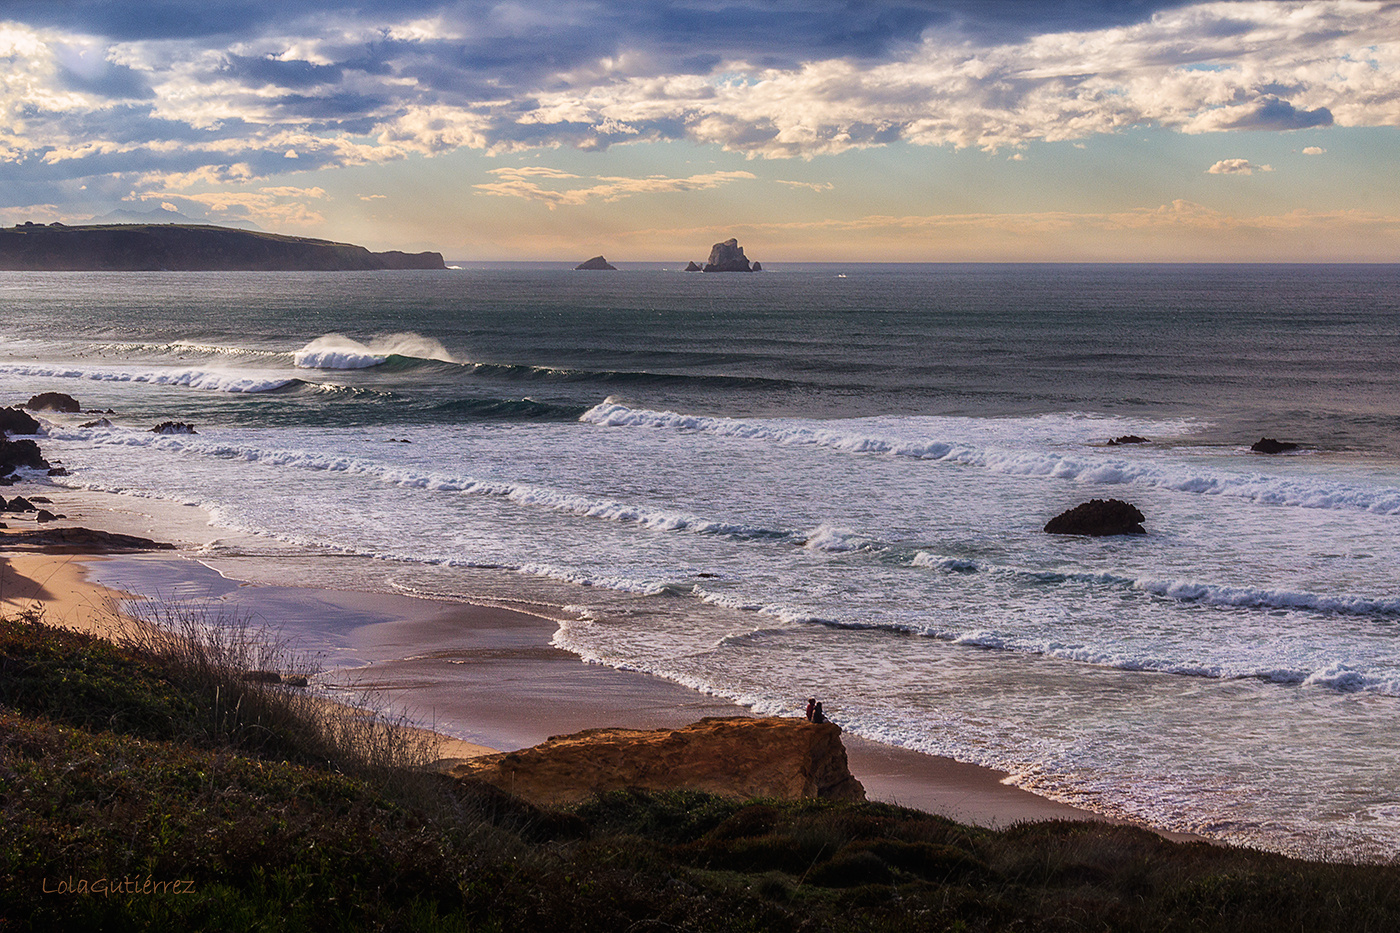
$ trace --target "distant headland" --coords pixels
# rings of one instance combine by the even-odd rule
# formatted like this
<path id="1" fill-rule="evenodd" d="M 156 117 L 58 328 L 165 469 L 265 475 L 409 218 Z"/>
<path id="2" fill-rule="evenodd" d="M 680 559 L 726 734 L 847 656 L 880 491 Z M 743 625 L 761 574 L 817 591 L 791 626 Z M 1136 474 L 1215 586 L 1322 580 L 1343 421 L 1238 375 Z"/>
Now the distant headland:
<path id="1" fill-rule="evenodd" d="M 372 252 L 358 245 L 207 225 L 155 223 L 144 224 L 74 225 L 29 223 L 0 230 L 0 271 L 336 271 L 446 269 L 440 252 L 405 253 L 400 251 Z"/>

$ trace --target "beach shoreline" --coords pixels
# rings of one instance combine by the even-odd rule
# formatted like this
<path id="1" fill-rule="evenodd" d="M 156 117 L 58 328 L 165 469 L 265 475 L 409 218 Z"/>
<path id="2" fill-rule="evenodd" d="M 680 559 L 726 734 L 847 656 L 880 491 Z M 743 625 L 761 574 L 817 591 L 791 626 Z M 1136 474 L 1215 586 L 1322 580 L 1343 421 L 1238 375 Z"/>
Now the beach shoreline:
<path id="1" fill-rule="evenodd" d="M 123 600 L 200 595 L 201 611 L 223 613 L 267 627 L 297 651 L 308 620 L 342 619 L 342 650 L 317 679 L 322 687 L 349 700 L 369 693 L 379 703 L 441 737 L 437 755 L 447 760 L 527 747 L 553 736 L 594 728 L 678 728 L 708 716 L 750 716 L 747 708 L 648 674 L 588 663 L 551 643 L 556 622 L 515 608 L 401 594 L 246 582 L 220 573 L 215 530 L 191 508 L 55 487 L 67 524 L 140 534 L 177 544 L 177 551 L 110 555 L 17 551 L 1 538 L 6 612 L 41 607 L 44 620 L 111 638 Z M 1008 783 L 1005 772 L 882 744 L 849 734 L 843 736 L 852 772 L 864 784 L 869 799 L 893 803 L 991 828 L 1047 820 L 1121 821 L 1043 797 Z M 1201 838 L 1147 827 L 1175 839 Z"/>

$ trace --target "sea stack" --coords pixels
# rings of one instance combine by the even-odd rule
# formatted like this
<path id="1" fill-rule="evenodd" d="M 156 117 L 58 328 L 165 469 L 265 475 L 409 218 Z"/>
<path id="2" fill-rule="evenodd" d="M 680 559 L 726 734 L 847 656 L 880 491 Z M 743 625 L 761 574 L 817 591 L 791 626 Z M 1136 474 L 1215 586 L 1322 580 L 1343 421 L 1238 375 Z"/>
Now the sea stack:
<path id="1" fill-rule="evenodd" d="M 743 248 L 738 245 L 736 237 L 713 245 L 708 263 L 703 268 L 703 272 L 753 272 L 749 260 L 745 257 Z"/>
<path id="2" fill-rule="evenodd" d="M 589 259 L 575 267 L 575 271 L 617 271 L 616 267 L 607 262 L 604 256 L 599 255 Z"/>

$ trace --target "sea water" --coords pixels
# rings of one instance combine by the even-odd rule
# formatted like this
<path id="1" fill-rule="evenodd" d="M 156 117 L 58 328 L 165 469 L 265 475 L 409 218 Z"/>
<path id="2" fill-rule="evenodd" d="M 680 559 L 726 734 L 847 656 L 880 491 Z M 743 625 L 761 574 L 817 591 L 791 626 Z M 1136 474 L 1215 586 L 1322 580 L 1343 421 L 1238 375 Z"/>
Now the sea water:
<path id="1" fill-rule="evenodd" d="M 266 543 L 265 554 L 326 551 L 361 557 L 350 584 L 439 597 L 524 600 L 559 622 L 555 643 L 590 661 L 656 674 L 771 714 L 797 715 L 814 695 L 847 730 L 879 741 L 1005 769 L 1025 788 L 1105 813 L 1273 850 L 1335 858 L 1391 859 L 1400 844 L 1400 266 L 780 266 L 755 275 L 690 274 L 655 265 L 602 274 L 527 265 L 408 273 L 0 274 L 0 399 L 60 390 L 112 415 L 47 415 L 46 453 L 70 470 L 57 484 L 202 505 L 218 525 Z M 1147 535 L 1098 539 L 1046 535 L 1045 521 L 1084 500 L 1131 500 L 1146 516 Z M 1263 435 L 1301 444 L 1297 452 L 1268 457 L 1248 450 Z M 149 428 L 170 419 L 194 424 L 197 434 L 154 434 Z M 1109 445 L 1129 433 L 1150 443 Z"/>

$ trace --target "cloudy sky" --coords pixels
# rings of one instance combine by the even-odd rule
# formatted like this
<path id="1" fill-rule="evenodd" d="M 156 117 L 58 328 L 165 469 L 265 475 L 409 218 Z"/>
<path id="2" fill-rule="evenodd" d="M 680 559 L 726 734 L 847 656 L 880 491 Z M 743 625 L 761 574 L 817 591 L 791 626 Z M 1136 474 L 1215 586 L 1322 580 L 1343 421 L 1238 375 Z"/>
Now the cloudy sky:
<path id="1" fill-rule="evenodd" d="M 268 230 L 358 242 L 373 248 L 438 249 L 452 259 L 703 260 L 714 241 L 735 235 L 758 260 L 1251 260 L 1400 261 L 1400 3 L 1347 0 L 1176 2 L 1166 0 L 622 0 L 602 2 L 423 0 L 0 0 L 0 222 L 79 222 L 117 210 L 171 209 L 208 222 L 251 221 Z"/>

